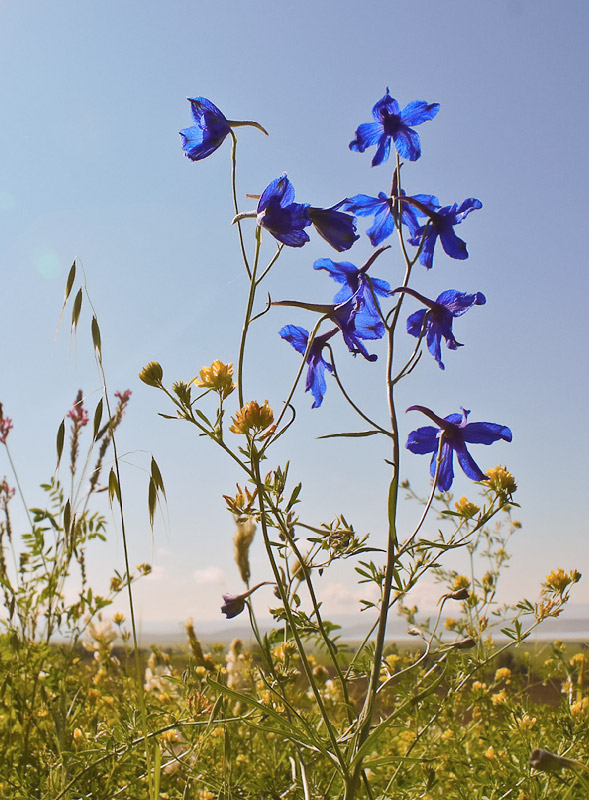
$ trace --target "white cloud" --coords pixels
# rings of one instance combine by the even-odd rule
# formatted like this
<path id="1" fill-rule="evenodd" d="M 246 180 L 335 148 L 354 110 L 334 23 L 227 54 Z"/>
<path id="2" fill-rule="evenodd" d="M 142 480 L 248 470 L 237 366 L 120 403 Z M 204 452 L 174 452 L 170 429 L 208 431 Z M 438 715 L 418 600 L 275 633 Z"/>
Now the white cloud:
<path id="1" fill-rule="evenodd" d="M 208 586 L 215 585 L 219 586 L 225 583 L 225 576 L 222 570 L 217 567 L 212 566 L 202 570 L 196 570 L 194 573 L 194 580 L 199 585 L 206 585 Z"/>

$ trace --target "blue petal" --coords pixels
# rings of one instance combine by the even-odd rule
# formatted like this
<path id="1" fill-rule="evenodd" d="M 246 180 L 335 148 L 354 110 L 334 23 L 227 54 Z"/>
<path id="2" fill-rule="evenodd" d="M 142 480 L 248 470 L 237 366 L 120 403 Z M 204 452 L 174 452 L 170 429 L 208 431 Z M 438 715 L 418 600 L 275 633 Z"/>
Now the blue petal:
<path id="1" fill-rule="evenodd" d="M 386 94 L 374 105 L 372 112 L 374 119 L 381 122 L 386 115 L 399 115 L 400 111 L 400 108 L 397 100 L 391 97 L 387 88 Z"/>
<path id="2" fill-rule="evenodd" d="M 349 143 L 349 149 L 353 151 L 363 153 L 367 147 L 376 144 L 383 133 L 383 127 L 381 123 L 375 122 L 361 124 L 356 131 L 356 139 Z"/>
<path id="3" fill-rule="evenodd" d="M 428 349 L 437 362 L 440 368 L 444 371 L 445 367 L 441 359 L 441 337 L 440 332 L 434 325 L 430 325 L 427 335 L 427 341 Z"/>
<path id="4" fill-rule="evenodd" d="M 456 220 L 455 224 L 462 222 L 471 211 L 481 209 L 482 205 L 481 201 L 475 198 L 468 198 L 455 210 L 456 216 Z"/>
<path id="5" fill-rule="evenodd" d="M 468 253 L 466 243 L 456 235 L 453 227 L 447 227 L 440 231 L 439 235 L 442 246 L 445 252 L 451 257 L 458 260 L 464 260 L 468 258 Z"/>
<path id="6" fill-rule="evenodd" d="M 341 208 L 345 211 L 350 212 L 359 216 L 369 216 L 377 212 L 383 206 L 383 202 L 388 206 L 385 195 L 381 192 L 378 198 L 362 194 L 355 195 L 342 201 Z"/>
<path id="7" fill-rule="evenodd" d="M 390 136 L 383 134 L 380 139 L 376 153 L 372 160 L 372 166 L 377 166 L 384 162 L 388 159 L 390 152 L 391 143 Z"/>
<path id="8" fill-rule="evenodd" d="M 429 104 L 424 101 L 412 101 L 402 110 L 400 115 L 404 123 L 409 126 L 417 125 L 434 118 L 440 109 L 440 105 L 436 103 Z"/>
<path id="9" fill-rule="evenodd" d="M 328 272 L 330 276 L 339 283 L 346 284 L 353 288 L 352 293 L 357 290 L 357 276 L 359 272 L 358 268 L 353 264 L 349 262 L 333 262 L 331 259 L 325 258 L 315 260 L 313 267 L 316 270 L 324 270 Z"/>
<path id="10" fill-rule="evenodd" d="M 279 335 L 293 346 L 299 353 L 303 355 L 305 354 L 308 342 L 308 331 L 298 326 L 289 324 L 285 326 L 279 331 Z"/>
<path id="11" fill-rule="evenodd" d="M 438 234 L 434 227 L 430 226 L 426 235 L 420 255 L 419 259 L 421 264 L 428 269 L 432 268 L 433 264 L 433 256 L 435 244 Z M 418 245 L 419 241 L 418 237 L 414 237 L 417 241 L 411 241 L 411 243 Z"/>
<path id="12" fill-rule="evenodd" d="M 194 119 L 197 124 L 200 125 L 203 117 L 206 112 L 214 117 L 215 117 L 226 122 L 226 119 L 222 112 L 210 101 L 202 96 L 197 98 L 188 98 L 191 105 L 191 111 Z"/>
<path id="13" fill-rule="evenodd" d="M 409 434 L 405 447 L 415 454 L 428 454 L 432 452 L 437 452 L 439 441 L 439 429 L 432 426 L 425 426 L 417 429 Z"/>
<path id="14" fill-rule="evenodd" d="M 258 213 L 264 210 L 272 200 L 284 207 L 290 204 L 294 201 L 295 193 L 294 188 L 284 172 L 279 178 L 275 179 L 267 186 L 262 195 L 258 204 Z"/>
<path id="15" fill-rule="evenodd" d="M 444 442 L 442 446 L 440 465 L 437 481 L 437 488 L 441 491 L 448 491 L 452 485 L 454 476 L 453 461 L 453 455 L 454 449 L 449 443 Z M 430 473 L 433 479 L 435 477 L 437 461 L 437 446 L 430 463 Z"/>
<path id="16" fill-rule="evenodd" d="M 333 248 L 339 252 L 348 250 L 359 237 L 356 232 L 355 218 L 342 212 L 331 209 L 321 209 L 309 207 L 308 212 L 309 218 L 317 231 Z"/>
<path id="17" fill-rule="evenodd" d="M 512 432 L 508 427 L 486 422 L 478 422 L 474 423 L 468 423 L 462 430 L 462 434 L 464 441 L 471 443 L 477 443 L 489 445 L 501 439 L 509 442 L 512 441 Z"/>
<path id="18" fill-rule="evenodd" d="M 486 298 L 483 294 L 479 292 L 472 294 L 463 293 L 456 290 L 446 290 L 437 297 L 436 302 L 442 305 L 451 312 L 454 317 L 460 316 L 475 305 L 484 305 L 486 302 Z"/>
<path id="19" fill-rule="evenodd" d="M 410 128 L 406 126 L 402 126 L 393 136 L 396 148 L 401 157 L 406 158 L 410 161 L 415 161 L 421 156 L 421 151 L 419 135 Z"/>
<path id="20" fill-rule="evenodd" d="M 424 319 L 429 310 L 426 309 L 419 309 L 419 310 L 410 315 L 407 320 L 407 332 L 411 335 L 418 338 L 422 330 Z"/>
<path id="21" fill-rule="evenodd" d="M 394 218 L 387 203 L 385 207 L 375 215 L 374 224 L 366 231 L 372 245 L 376 247 L 392 234 L 395 228 L 395 223 Z"/>
<path id="22" fill-rule="evenodd" d="M 466 448 L 465 444 L 460 442 L 455 448 L 459 463 L 462 469 L 467 476 L 473 480 L 478 481 L 484 480 L 486 476 L 478 466 Z"/>

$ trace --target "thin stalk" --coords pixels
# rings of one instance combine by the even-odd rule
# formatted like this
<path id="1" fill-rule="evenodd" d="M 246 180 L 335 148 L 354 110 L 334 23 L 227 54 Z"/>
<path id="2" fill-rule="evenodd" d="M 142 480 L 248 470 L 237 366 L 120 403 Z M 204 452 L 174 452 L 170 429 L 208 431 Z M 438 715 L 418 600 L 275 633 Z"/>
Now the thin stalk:
<path id="1" fill-rule="evenodd" d="M 261 243 L 261 229 L 258 225 L 256 231 L 256 244 L 253 268 L 250 274 L 249 266 L 246 265 L 250 279 L 250 287 L 243 328 L 241 338 L 239 354 L 237 379 L 238 387 L 238 394 L 240 409 L 244 407 L 243 379 L 243 365 L 247 335 L 253 307 L 257 285 L 256 277 L 256 273 L 259 260 L 259 255 Z"/>
<path id="2" fill-rule="evenodd" d="M 236 158 L 237 138 L 231 129 L 230 134 L 232 138 L 231 160 L 232 164 L 231 177 L 232 189 L 232 193 L 235 216 L 239 214 L 236 183 Z M 251 280 L 252 276 L 248 260 L 241 228 L 241 223 L 238 219 L 237 223 L 239 239 L 243 262 L 248 276 Z"/>

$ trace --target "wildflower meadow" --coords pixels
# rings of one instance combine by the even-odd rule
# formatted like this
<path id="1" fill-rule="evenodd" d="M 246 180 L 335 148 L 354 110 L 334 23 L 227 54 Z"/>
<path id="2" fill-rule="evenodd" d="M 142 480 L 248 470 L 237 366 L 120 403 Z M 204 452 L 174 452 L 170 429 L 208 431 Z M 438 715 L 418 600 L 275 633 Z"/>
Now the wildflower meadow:
<path id="1" fill-rule="evenodd" d="M 257 114 L 260 67 L 246 118 L 196 84 L 180 119 L 166 118 L 164 126 L 194 195 L 234 249 L 230 273 L 222 248 L 202 241 L 208 222 L 188 242 L 185 258 L 197 263 L 199 293 L 193 297 L 176 281 L 177 308 L 189 304 L 196 319 L 203 311 L 210 272 L 227 270 L 226 295 L 216 296 L 203 341 L 190 341 L 192 350 L 149 356 L 127 377 L 118 372 L 95 288 L 101 277 L 77 256 L 64 274 L 62 306 L 54 309 L 60 345 L 68 338 L 77 359 L 95 364 L 99 393 L 75 387 L 51 434 L 51 467 L 35 494 L 21 473 L 26 459 L 16 444 L 23 417 L 0 394 L 0 797 L 33 800 L 322 800 L 585 800 L 589 795 L 589 653 L 585 641 L 535 637 L 557 621 L 583 585 L 583 564 L 560 563 L 557 541 L 534 591 L 505 601 L 502 587 L 522 530 L 521 477 L 509 464 L 518 428 L 503 409 L 496 417 L 479 407 L 483 385 L 488 408 L 505 390 L 494 367 L 470 354 L 482 343 L 491 351 L 500 301 L 477 264 L 483 248 L 473 223 L 487 212 L 487 202 L 465 168 L 466 193 L 440 178 L 440 126 L 446 111 L 425 82 L 414 95 L 397 75 L 370 74 L 368 95 L 348 94 L 357 121 L 337 144 L 350 171 L 334 178 L 325 167 L 301 187 L 284 148 L 284 171 L 269 172 L 259 153 L 282 135 Z M 186 445 L 180 469 L 196 485 L 214 472 L 224 490 L 207 498 L 206 505 L 221 509 L 233 539 L 210 525 L 208 536 L 230 583 L 208 584 L 220 624 L 213 638 L 201 625 L 198 602 L 182 593 L 181 641 L 173 646 L 142 633 L 141 587 L 156 593 L 159 566 L 136 556 L 137 531 L 156 542 L 176 503 L 167 439 L 131 452 L 121 442 L 136 408 Z M 353 598 L 353 630 L 331 615 L 332 574 Z M 305 466 L 296 446 L 311 440 L 322 448 L 337 447 L 340 459 Z M 93 567 L 114 540 L 118 556 L 105 586 L 96 581 Z M 329 484 L 339 487 L 327 516 L 315 516 L 313 497 Z M 309 119 L 305 145 L 311 153 L 322 128 Z M 158 316 L 157 296 L 148 314 L 152 328 L 175 324 Z M 293 93 L 285 129 L 305 110 Z M 195 489 L 190 514 L 204 517 L 203 501 Z M 472 109 L 449 110 L 457 130 Z M 130 464 L 140 474 L 140 500 L 128 477 Z M 361 502 L 348 503 L 360 484 L 370 487 Z M 212 359 L 192 358 L 205 339 Z M 240 316 L 228 312 L 231 293 L 238 297 Z M 471 162 L 486 156 L 469 142 Z M 176 280 L 169 265 L 160 280 Z M 326 118 L 338 111 L 325 102 Z M 508 192 L 508 174 L 497 177 Z"/>

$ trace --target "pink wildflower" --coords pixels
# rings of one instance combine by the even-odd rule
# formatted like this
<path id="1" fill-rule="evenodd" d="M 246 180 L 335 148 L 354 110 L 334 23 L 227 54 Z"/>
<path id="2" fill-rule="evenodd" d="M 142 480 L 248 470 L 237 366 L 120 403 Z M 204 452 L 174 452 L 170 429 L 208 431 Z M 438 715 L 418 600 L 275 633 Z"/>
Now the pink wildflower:
<path id="1" fill-rule="evenodd" d="M 13 423 L 11 418 L 5 417 L 3 415 L 2 405 L 0 402 L 0 443 L 6 444 L 6 440 L 10 431 L 13 427 Z"/>

